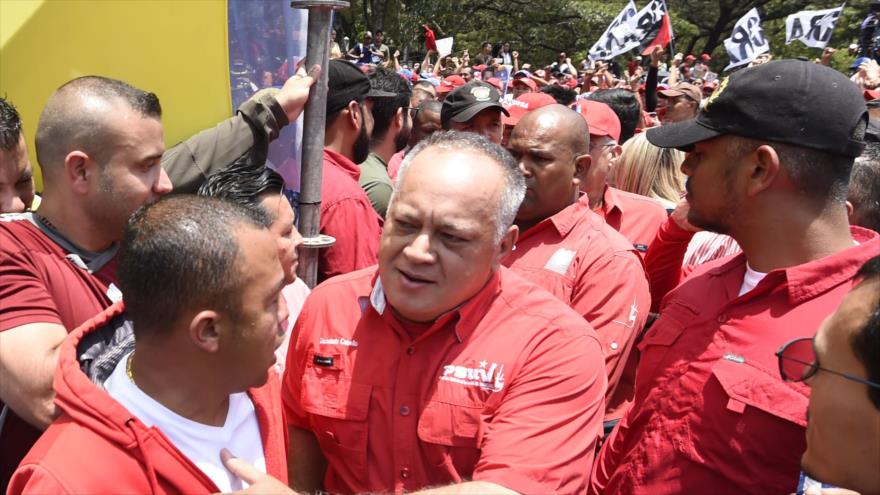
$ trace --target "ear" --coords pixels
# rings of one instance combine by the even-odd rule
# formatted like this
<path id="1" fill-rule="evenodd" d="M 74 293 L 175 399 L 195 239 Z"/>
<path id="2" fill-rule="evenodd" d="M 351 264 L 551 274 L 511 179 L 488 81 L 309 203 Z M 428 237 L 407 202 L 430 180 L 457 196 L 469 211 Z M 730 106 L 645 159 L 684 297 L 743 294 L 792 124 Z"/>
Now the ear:
<path id="1" fill-rule="evenodd" d="M 392 126 L 396 129 L 402 129 L 404 126 L 406 117 L 406 113 L 408 110 L 403 108 L 399 108 L 396 113 L 392 123 Z"/>
<path id="2" fill-rule="evenodd" d="M 499 245 L 499 252 L 495 262 L 496 267 L 501 264 L 501 261 L 509 255 L 515 248 L 515 244 L 518 238 L 519 228 L 515 225 L 511 225 L 502 238 Z"/>
<path id="3" fill-rule="evenodd" d="M 584 154 L 575 157 L 575 167 L 573 180 L 573 184 L 579 184 L 584 183 L 591 165 L 592 158 L 590 154 Z"/>
<path id="4" fill-rule="evenodd" d="M 609 160 L 609 164 L 613 167 L 616 163 L 622 153 L 622 146 L 619 144 L 615 144 L 611 151 L 611 155 Z"/>
<path id="5" fill-rule="evenodd" d="M 97 171 L 97 166 L 85 152 L 77 150 L 69 153 L 64 160 L 64 170 L 65 176 L 75 194 L 84 195 L 88 193 L 90 181 L 96 177 Z"/>
<path id="6" fill-rule="evenodd" d="M 853 204 L 849 201 L 847 200 L 845 203 L 847 212 L 847 216 L 851 225 L 853 224 L 852 219 L 853 221 L 853 216 L 854 208 Z"/>
<path id="7" fill-rule="evenodd" d="M 354 128 L 356 132 L 360 132 L 360 129 L 363 123 L 361 119 L 361 114 L 360 110 L 359 105 L 356 101 L 351 101 L 347 107 L 349 123 Z"/>
<path id="8" fill-rule="evenodd" d="M 756 150 L 742 158 L 749 160 L 748 171 L 748 175 L 745 179 L 747 183 L 746 193 L 749 197 L 753 197 L 770 188 L 779 177 L 781 168 L 778 155 L 775 150 L 771 145 L 761 145 Z"/>
<path id="9" fill-rule="evenodd" d="M 194 315 L 190 321 L 189 330 L 190 337 L 195 346 L 205 352 L 213 353 L 218 351 L 220 346 L 221 331 L 220 324 L 220 317 L 217 312 L 209 310 L 204 310 Z"/>

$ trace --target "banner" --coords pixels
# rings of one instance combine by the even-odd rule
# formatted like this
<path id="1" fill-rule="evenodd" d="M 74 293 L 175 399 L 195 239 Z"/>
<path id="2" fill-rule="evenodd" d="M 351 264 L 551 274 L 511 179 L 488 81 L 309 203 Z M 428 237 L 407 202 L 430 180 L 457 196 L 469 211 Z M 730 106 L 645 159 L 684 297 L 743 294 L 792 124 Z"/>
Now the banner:
<path id="1" fill-rule="evenodd" d="M 453 42 L 453 37 L 449 37 L 436 40 L 436 47 L 439 57 L 449 56 L 452 52 Z"/>
<path id="2" fill-rule="evenodd" d="M 625 39 L 632 31 L 629 20 L 637 15 L 637 10 L 634 1 L 630 0 L 626 7 L 617 16 L 590 50 L 588 56 L 590 60 L 607 60 L 627 51 L 637 45 L 626 47 Z"/>
<path id="3" fill-rule="evenodd" d="M 832 32 L 841 14 L 843 6 L 835 8 L 815 11 L 804 11 L 789 15 L 786 19 L 786 45 L 795 40 L 799 40 L 807 46 L 817 48 L 825 48 L 830 40 Z"/>
<path id="4" fill-rule="evenodd" d="M 665 47 L 671 42 L 674 37 L 671 26 L 671 22 L 665 1 L 661 0 L 655 0 L 647 7 L 653 7 L 652 13 L 659 13 L 660 17 L 646 32 L 640 46 L 640 51 L 643 56 L 650 56 L 655 46 Z M 656 19 L 656 15 L 652 16 Z"/>
<path id="5" fill-rule="evenodd" d="M 756 8 L 751 8 L 735 25 L 731 37 L 723 41 L 731 61 L 724 71 L 752 62 L 757 55 L 770 51 L 769 44 L 764 35 L 759 14 Z"/>

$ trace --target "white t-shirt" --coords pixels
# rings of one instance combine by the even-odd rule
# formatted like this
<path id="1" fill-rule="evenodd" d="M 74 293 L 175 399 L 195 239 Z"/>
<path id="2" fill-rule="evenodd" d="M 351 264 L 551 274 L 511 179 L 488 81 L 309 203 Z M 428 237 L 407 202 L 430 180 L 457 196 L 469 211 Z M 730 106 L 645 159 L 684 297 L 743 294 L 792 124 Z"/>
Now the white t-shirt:
<path id="1" fill-rule="evenodd" d="M 752 269 L 748 263 L 747 263 L 743 282 L 738 295 L 741 296 L 755 288 L 755 286 L 768 274 L 763 272 L 759 272 Z"/>
<path id="2" fill-rule="evenodd" d="M 220 448 L 226 448 L 261 471 L 266 472 L 265 460 L 262 441 L 253 403 L 246 393 L 231 394 L 229 398 L 229 410 L 223 427 L 215 427 L 195 422 L 179 415 L 159 403 L 139 389 L 127 376 L 126 370 L 129 354 L 120 360 L 109 378 L 104 382 L 104 386 L 110 396 L 119 402 L 146 425 L 160 430 L 172 443 L 179 450 L 210 478 L 222 492 L 242 490 L 249 485 L 225 469 L 220 458 Z"/>

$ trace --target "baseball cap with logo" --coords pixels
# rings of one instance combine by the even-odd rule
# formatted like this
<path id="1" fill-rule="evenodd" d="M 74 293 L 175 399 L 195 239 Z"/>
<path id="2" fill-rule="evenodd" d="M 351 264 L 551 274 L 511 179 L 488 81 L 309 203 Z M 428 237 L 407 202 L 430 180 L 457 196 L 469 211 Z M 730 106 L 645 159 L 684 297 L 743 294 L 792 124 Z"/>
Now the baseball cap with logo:
<path id="1" fill-rule="evenodd" d="M 607 136 L 618 142 L 620 141 L 621 127 L 619 118 L 615 112 L 607 104 L 590 100 L 578 100 L 574 108 L 586 120 L 589 128 L 589 132 L 591 136 Z"/>
<path id="2" fill-rule="evenodd" d="M 502 120 L 505 125 L 515 126 L 523 116 L 533 110 L 549 105 L 556 104 L 556 100 L 547 93 L 539 92 L 527 93 L 521 95 L 505 106 L 510 116 L 503 117 Z"/>
<path id="3" fill-rule="evenodd" d="M 461 76 L 455 75 L 450 75 L 443 79 L 437 87 L 436 90 L 439 93 L 445 93 L 450 92 L 459 87 L 463 86 L 467 83 Z"/>
<path id="4" fill-rule="evenodd" d="M 727 134 L 795 145 L 853 158 L 858 157 L 864 148 L 863 133 L 868 117 L 862 91 L 840 72 L 822 65 L 790 59 L 771 62 L 739 71 L 725 78 L 694 119 L 649 129 L 646 137 L 653 144 L 660 147 L 681 149 L 687 151 L 696 143 Z"/>
<path id="5" fill-rule="evenodd" d="M 332 115 L 341 111 L 352 101 L 360 101 L 367 98 L 396 97 L 394 93 L 373 89 L 368 78 L 360 69 L 350 62 L 338 59 L 334 59 L 329 61 L 328 68 L 327 115 Z"/>
<path id="6" fill-rule="evenodd" d="M 443 101 L 441 112 L 441 122 L 444 128 L 450 120 L 457 122 L 467 122 L 480 112 L 488 108 L 499 108 L 504 115 L 510 115 L 499 101 L 500 97 L 499 92 L 492 86 L 480 81 L 472 81 L 452 91 Z"/>
<path id="7" fill-rule="evenodd" d="M 689 83 L 683 82 L 676 84 L 670 88 L 658 91 L 658 96 L 662 98 L 671 98 L 683 95 L 700 104 L 702 97 L 702 92 L 699 87 Z"/>

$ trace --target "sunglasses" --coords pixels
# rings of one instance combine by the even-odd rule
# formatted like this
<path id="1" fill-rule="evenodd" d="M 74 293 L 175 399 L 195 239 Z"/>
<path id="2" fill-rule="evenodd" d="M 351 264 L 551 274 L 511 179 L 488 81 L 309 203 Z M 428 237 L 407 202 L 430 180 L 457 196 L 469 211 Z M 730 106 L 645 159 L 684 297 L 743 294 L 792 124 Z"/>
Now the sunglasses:
<path id="1" fill-rule="evenodd" d="M 807 337 L 795 339 L 785 344 L 775 353 L 778 358 L 779 371 L 783 380 L 793 382 L 802 382 L 813 376 L 820 370 L 863 384 L 871 388 L 880 389 L 880 384 L 852 375 L 831 370 L 820 366 L 813 345 L 813 338 Z"/>

